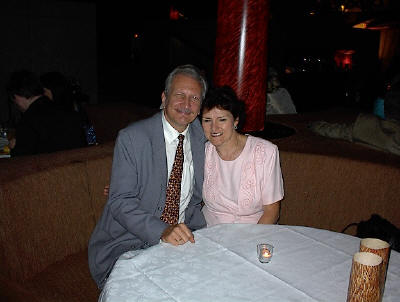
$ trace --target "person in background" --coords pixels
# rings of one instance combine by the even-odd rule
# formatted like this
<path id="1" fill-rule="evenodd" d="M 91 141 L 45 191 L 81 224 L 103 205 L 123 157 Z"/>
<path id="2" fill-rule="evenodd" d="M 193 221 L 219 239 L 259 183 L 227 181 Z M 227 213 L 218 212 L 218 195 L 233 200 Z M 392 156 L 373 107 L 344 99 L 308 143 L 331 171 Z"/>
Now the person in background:
<path id="1" fill-rule="evenodd" d="M 329 123 L 325 121 L 318 121 L 310 123 L 309 127 L 311 131 L 319 135 L 335 139 L 340 139 L 362 144 L 371 148 L 390 153 L 400 155 L 400 73 L 398 73 L 390 82 L 387 90 L 379 106 L 380 108 L 374 109 L 374 114 L 366 113 L 359 113 L 354 121 L 350 123 Z"/>
<path id="2" fill-rule="evenodd" d="M 11 156 L 26 155 L 52 152 L 86 146 L 85 138 L 80 119 L 73 115 L 59 109 L 49 98 L 44 95 L 44 91 L 38 76 L 30 71 L 23 70 L 12 73 L 6 87 L 8 95 L 22 113 L 21 119 L 16 127 L 15 138 L 10 140 Z"/>
<path id="3" fill-rule="evenodd" d="M 44 89 L 44 95 L 54 102 L 57 107 L 61 110 L 63 110 L 73 115 L 79 115 L 82 122 L 83 129 L 85 133 L 86 139 L 88 145 L 97 145 L 97 140 L 95 130 L 88 116 L 84 107 L 83 107 L 80 99 L 81 95 L 75 92 L 72 84 L 68 78 L 61 73 L 56 71 L 44 73 L 39 77 Z"/>
<path id="4" fill-rule="evenodd" d="M 296 108 L 288 91 L 286 88 L 282 87 L 279 79 L 278 74 L 273 68 L 269 68 L 268 73 L 267 92 L 266 113 L 267 115 L 276 114 L 297 114 Z"/>
<path id="5" fill-rule="evenodd" d="M 55 72 L 49 72 L 43 73 L 40 77 L 40 82 L 42 83 L 44 90 L 44 95 L 48 97 L 50 100 L 54 101 L 57 106 L 66 111 L 76 111 L 75 107 L 76 107 L 72 91 L 72 87 L 70 83 L 66 77 L 62 73 L 53 71 Z"/>
<path id="6" fill-rule="evenodd" d="M 201 209 L 204 160 L 204 144 L 206 140 L 198 118 L 201 104 L 207 89 L 206 81 L 193 65 L 183 65 L 176 68 L 168 75 L 162 95 L 162 111 L 147 119 L 136 122 L 119 132 L 115 145 L 110 186 L 107 203 L 90 239 L 88 248 L 89 266 L 91 273 L 99 288 L 103 287 L 114 264 L 121 255 L 130 250 L 145 249 L 162 241 L 174 245 L 181 245 L 187 242 L 195 243 L 192 231 L 201 228 L 206 225 Z M 181 174 L 176 174 L 175 170 L 180 170 Z"/>
<path id="7" fill-rule="evenodd" d="M 202 210 L 208 226 L 224 223 L 249 223 L 272 224 L 278 221 L 280 209 L 280 201 L 284 196 L 283 183 L 277 146 L 266 140 L 248 135 L 238 133 L 244 122 L 244 104 L 237 97 L 234 91 L 229 86 L 222 86 L 209 91 L 202 105 L 201 115 L 203 130 L 208 141 L 205 146 L 205 160 L 203 194 L 204 206 Z"/>

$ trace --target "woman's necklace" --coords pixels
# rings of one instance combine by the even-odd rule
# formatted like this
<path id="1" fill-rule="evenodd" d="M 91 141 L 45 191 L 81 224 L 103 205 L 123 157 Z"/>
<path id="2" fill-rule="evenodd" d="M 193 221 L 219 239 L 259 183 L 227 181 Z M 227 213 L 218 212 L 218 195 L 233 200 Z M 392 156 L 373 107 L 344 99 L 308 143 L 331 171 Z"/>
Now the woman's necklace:
<path id="1" fill-rule="evenodd" d="M 240 155 L 242 151 L 244 146 L 241 143 L 241 139 L 240 135 L 237 135 L 236 138 L 235 142 L 232 148 L 226 148 L 227 150 L 227 152 L 223 152 L 217 149 L 216 150 L 221 159 L 225 160 L 226 161 L 230 161 L 234 160 Z"/>

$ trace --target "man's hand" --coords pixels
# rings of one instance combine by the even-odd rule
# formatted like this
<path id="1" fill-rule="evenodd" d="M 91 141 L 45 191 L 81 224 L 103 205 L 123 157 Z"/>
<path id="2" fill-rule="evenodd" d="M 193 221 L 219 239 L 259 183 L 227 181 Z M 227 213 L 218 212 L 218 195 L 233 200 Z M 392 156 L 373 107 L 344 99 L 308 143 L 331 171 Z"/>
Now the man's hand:
<path id="1" fill-rule="evenodd" d="M 9 140 L 9 144 L 8 145 L 10 149 L 14 149 L 16 144 L 16 138 L 13 138 Z"/>
<path id="2" fill-rule="evenodd" d="M 183 223 L 179 223 L 181 224 L 172 225 L 166 228 L 163 233 L 161 237 L 162 240 L 175 246 L 184 244 L 189 241 L 192 243 L 195 243 L 194 237 L 192 233 L 188 227 Z"/>
<path id="3" fill-rule="evenodd" d="M 104 196 L 108 196 L 109 194 L 110 185 L 106 185 L 103 190 L 103 194 Z"/>

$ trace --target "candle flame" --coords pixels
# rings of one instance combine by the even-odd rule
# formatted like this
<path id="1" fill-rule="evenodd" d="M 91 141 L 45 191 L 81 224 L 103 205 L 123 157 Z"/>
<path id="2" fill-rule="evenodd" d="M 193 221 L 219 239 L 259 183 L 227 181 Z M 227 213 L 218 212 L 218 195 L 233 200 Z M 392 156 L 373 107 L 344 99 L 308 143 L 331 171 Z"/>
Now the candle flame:
<path id="1" fill-rule="evenodd" d="M 262 256 L 265 258 L 270 258 L 271 256 L 271 254 L 269 250 L 268 249 L 264 249 L 262 252 Z"/>

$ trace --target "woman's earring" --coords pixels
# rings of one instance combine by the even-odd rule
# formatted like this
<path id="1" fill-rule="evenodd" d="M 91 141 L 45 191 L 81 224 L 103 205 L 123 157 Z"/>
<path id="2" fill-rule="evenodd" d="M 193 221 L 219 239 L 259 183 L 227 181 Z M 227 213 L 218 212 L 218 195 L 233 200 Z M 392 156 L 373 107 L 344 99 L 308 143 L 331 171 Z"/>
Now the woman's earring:
<path id="1" fill-rule="evenodd" d="M 237 125 L 234 125 L 234 129 L 237 130 L 238 126 L 237 128 Z"/>

